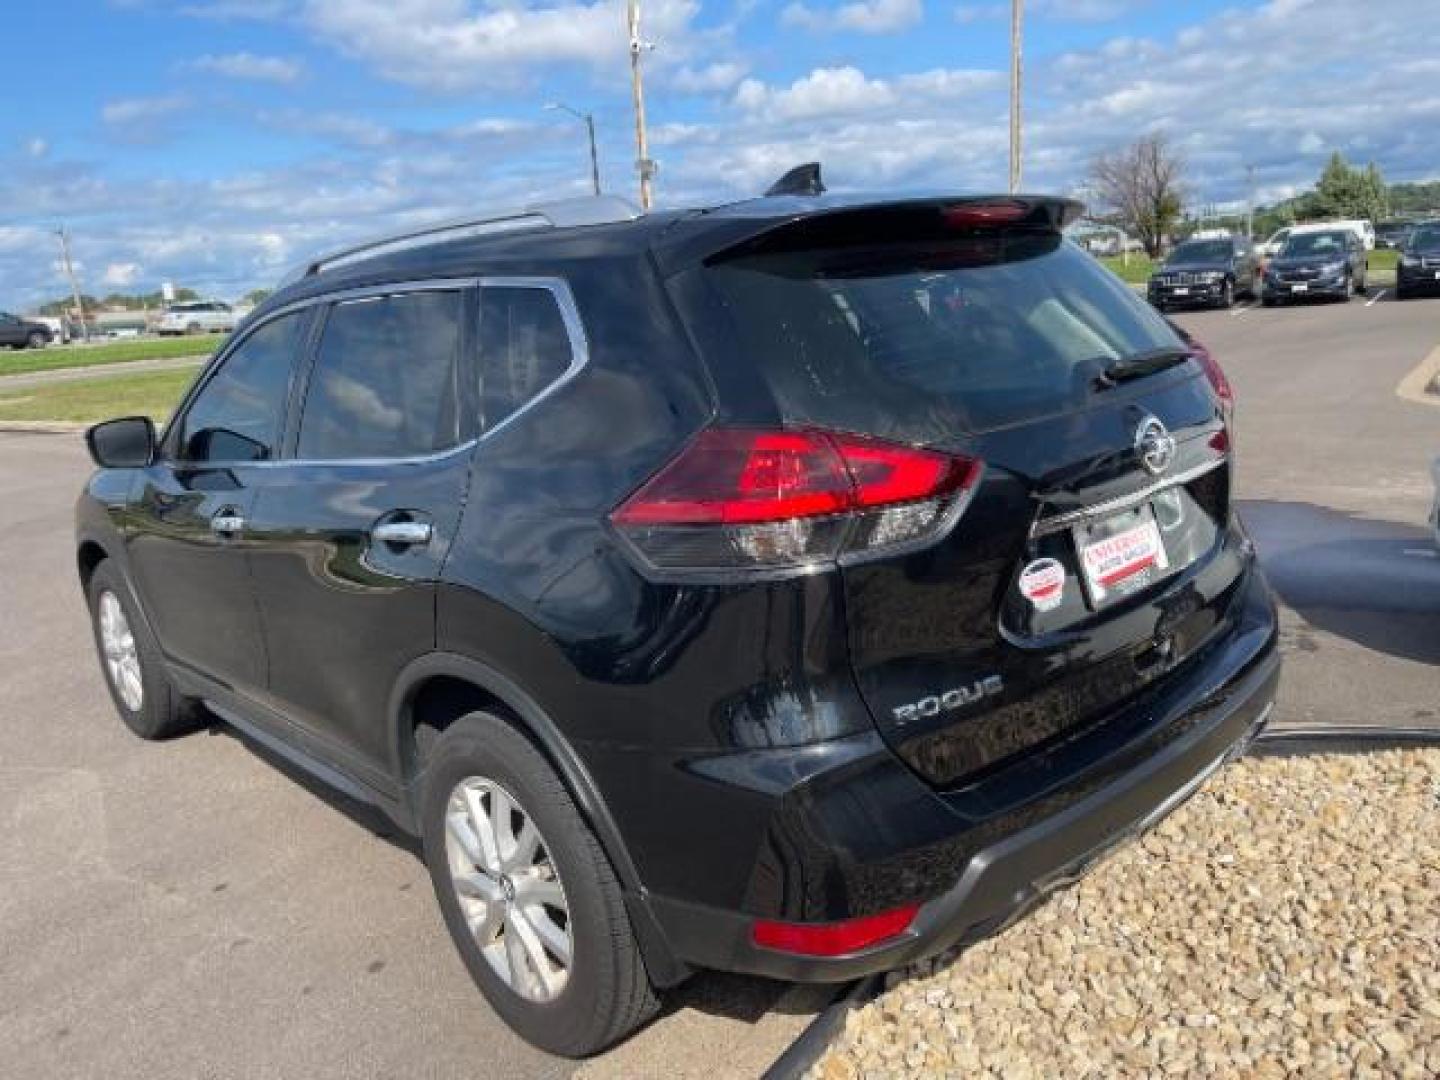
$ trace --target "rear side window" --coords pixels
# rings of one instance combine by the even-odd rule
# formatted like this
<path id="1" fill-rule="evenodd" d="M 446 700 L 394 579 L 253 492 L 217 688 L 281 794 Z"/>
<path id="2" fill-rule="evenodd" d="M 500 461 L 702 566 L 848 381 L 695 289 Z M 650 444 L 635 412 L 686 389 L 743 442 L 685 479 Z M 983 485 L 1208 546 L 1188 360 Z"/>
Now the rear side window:
<path id="1" fill-rule="evenodd" d="M 296 454 L 308 460 L 415 457 L 442 451 L 462 442 L 461 410 L 458 398 L 463 296 L 460 291 L 425 291 L 338 302 L 328 314 L 307 392 Z"/>
<path id="2" fill-rule="evenodd" d="M 563 377 L 575 361 L 575 352 L 557 295 L 545 286 L 485 286 L 481 291 L 480 320 L 480 367 L 482 420 L 486 429 L 492 429 Z"/>
<path id="3" fill-rule="evenodd" d="M 1108 361 L 1143 350 L 1181 345 L 1163 319 L 1081 249 L 1050 233 L 1003 233 L 928 245 L 777 253 L 722 262 L 707 270 L 730 311 L 738 338 L 738 354 L 756 362 L 788 420 L 921 441 L 961 432 L 984 431 L 1085 405 L 1096 373 Z"/>
<path id="4" fill-rule="evenodd" d="M 276 456 L 293 363 L 301 346 L 304 315 L 299 312 L 283 316 L 261 325 L 227 356 L 219 370 L 201 389 L 180 422 L 175 444 L 180 458 L 191 462 L 267 460 Z"/>

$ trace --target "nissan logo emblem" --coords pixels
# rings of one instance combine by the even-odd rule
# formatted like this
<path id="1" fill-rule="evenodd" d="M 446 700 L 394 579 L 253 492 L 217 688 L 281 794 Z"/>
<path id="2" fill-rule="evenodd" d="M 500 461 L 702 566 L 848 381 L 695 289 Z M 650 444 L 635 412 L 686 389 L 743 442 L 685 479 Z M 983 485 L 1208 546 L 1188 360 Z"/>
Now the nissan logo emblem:
<path id="1" fill-rule="evenodd" d="M 1152 415 L 1143 419 L 1136 429 L 1135 446 L 1143 466 L 1152 475 L 1160 475 L 1171 465 L 1176 452 L 1176 442 L 1160 420 Z"/>

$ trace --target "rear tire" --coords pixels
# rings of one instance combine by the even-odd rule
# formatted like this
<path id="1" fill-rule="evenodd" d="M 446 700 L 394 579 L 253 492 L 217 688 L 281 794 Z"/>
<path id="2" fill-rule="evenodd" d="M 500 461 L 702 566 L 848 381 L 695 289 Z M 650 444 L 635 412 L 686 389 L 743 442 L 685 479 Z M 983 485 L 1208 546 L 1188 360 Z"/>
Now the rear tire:
<path id="1" fill-rule="evenodd" d="M 434 741 L 422 778 L 421 821 L 425 858 L 444 920 L 473 980 L 497 1013 L 522 1037 L 543 1050 L 572 1058 L 593 1054 L 634 1031 L 657 1011 L 659 1004 L 649 980 L 625 908 L 622 892 L 606 855 L 550 764 L 520 731 L 496 715 L 477 711 L 455 721 Z"/>
<path id="2" fill-rule="evenodd" d="M 203 726 L 204 717 L 196 703 L 178 694 L 166 674 L 157 644 L 139 614 L 127 581 L 112 561 L 104 560 L 94 570 L 87 589 L 93 631 L 102 670 L 111 698 L 123 722 L 136 735 L 147 740 L 164 740 Z"/>

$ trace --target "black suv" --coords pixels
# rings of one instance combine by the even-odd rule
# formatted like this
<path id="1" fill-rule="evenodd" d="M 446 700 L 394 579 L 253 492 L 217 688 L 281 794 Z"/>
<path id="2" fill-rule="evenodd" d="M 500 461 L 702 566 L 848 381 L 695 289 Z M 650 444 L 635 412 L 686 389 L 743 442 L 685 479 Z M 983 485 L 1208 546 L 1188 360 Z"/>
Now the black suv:
<path id="1" fill-rule="evenodd" d="M 1173 307 L 1198 305 L 1225 308 L 1231 307 L 1238 292 L 1242 291 L 1257 298 L 1261 287 L 1261 274 L 1252 243 L 1244 238 L 1222 237 L 1188 240 L 1177 245 L 1165 262 L 1149 279 L 1147 293 L 1150 302 L 1161 310 Z"/>
<path id="2" fill-rule="evenodd" d="M 1397 266 L 1397 298 L 1406 299 L 1424 292 L 1440 292 L 1440 221 L 1430 221 L 1415 225 L 1402 246 Z"/>
<path id="3" fill-rule="evenodd" d="M 1060 232 L 1080 206 L 1061 199 L 999 197 L 863 200 L 789 195 L 640 217 L 607 200 L 555 205 L 385 240 L 318 260 L 257 309 L 201 374 L 162 435 L 138 417 L 101 424 L 87 434 L 98 470 L 78 503 L 78 565 L 115 707 L 139 736 L 163 738 L 216 715 L 418 834 L 446 923 L 471 974 L 496 1011 L 534 1044 L 572 1056 L 603 1048 L 654 1013 L 657 993 L 701 967 L 826 982 L 891 968 L 985 934 L 1177 805 L 1261 728 L 1279 670 L 1274 606 L 1232 505 L 1228 388 L 1214 363 Z"/>
<path id="4" fill-rule="evenodd" d="M 14 348 L 43 348 L 51 342 L 53 335 L 49 327 L 42 323 L 27 320 L 9 313 L 0 311 L 0 344 Z"/>

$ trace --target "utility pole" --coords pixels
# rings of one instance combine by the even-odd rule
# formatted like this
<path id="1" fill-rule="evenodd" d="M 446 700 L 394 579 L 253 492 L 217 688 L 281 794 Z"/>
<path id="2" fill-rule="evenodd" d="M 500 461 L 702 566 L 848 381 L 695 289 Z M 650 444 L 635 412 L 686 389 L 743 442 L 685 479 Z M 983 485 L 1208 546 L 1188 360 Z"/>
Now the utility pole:
<path id="1" fill-rule="evenodd" d="M 79 316 L 82 337 L 88 344 L 89 338 L 89 333 L 82 299 L 70 254 L 68 231 L 62 226 L 54 230 L 60 241 L 63 267 L 71 287 L 73 300 Z"/>
<path id="2" fill-rule="evenodd" d="M 1254 239 L 1254 232 L 1255 187 L 1254 182 L 1256 167 L 1252 164 L 1246 164 L 1247 182 L 1247 196 L 1246 229 L 1247 239 Z"/>
<path id="3" fill-rule="evenodd" d="M 1022 118 L 1021 104 L 1022 74 L 1021 46 L 1022 40 L 1023 0 L 1011 0 L 1010 140 L 1009 193 L 1016 193 L 1020 188 L 1022 172 L 1022 138 L 1021 134 Z"/>
<path id="4" fill-rule="evenodd" d="M 652 180 L 656 165 L 649 157 L 641 69 L 641 53 L 650 46 L 641 39 L 639 0 L 627 0 L 627 14 L 636 133 L 637 159 L 637 168 L 639 176 L 641 210 L 649 212 L 652 201 Z"/>
<path id="5" fill-rule="evenodd" d="M 560 110 L 569 113 L 586 124 L 589 142 L 589 148 L 593 193 L 597 196 L 601 194 L 601 189 L 593 114 L 587 112 L 583 113 L 566 104 L 557 102 L 544 105 L 545 110 Z"/>

